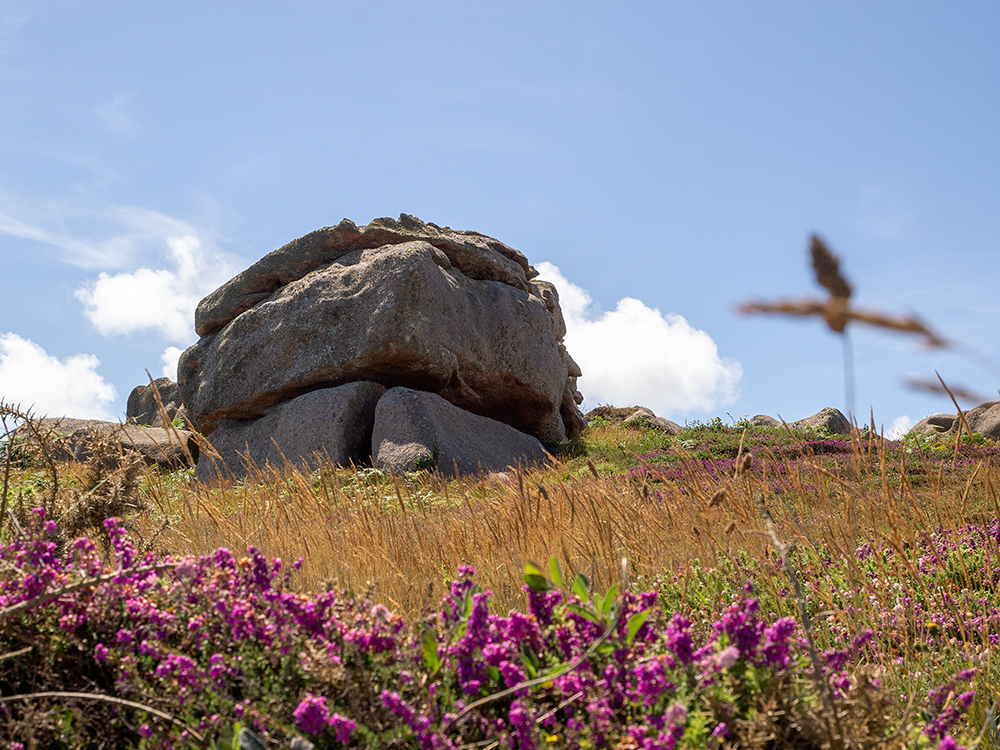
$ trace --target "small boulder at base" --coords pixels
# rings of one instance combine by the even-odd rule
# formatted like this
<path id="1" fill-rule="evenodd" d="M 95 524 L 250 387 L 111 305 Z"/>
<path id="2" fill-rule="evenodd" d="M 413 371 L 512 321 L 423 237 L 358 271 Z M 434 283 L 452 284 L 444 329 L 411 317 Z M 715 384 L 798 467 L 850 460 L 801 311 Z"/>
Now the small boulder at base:
<path id="1" fill-rule="evenodd" d="M 499 421 L 473 414 L 457 407 L 436 394 L 399 387 L 387 390 L 376 407 L 372 444 L 374 465 L 381 469 L 396 472 L 435 468 L 445 474 L 474 475 L 547 462 L 548 455 L 539 440 Z"/>
<path id="2" fill-rule="evenodd" d="M 86 461 L 90 455 L 90 446 L 93 440 L 106 436 L 117 443 L 122 455 L 129 452 L 137 452 L 146 464 L 172 468 L 188 465 L 188 455 L 197 462 L 199 450 L 193 433 L 188 431 L 148 427 L 96 420 L 57 417 L 41 419 L 36 423 L 43 434 L 58 438 L 64 448 L 53 457 L 58 460 Z M 24 437 L 30 442 L 37 442 L 31 432 L 23 426 L 13 433 L 15 437 Z"/>
<path id="3" fill-rule="evenodd" d="M 162 425 L 154 392 L 158 391 L 160 398 L 169 420 L 173 420 L 180 414 L 183 418 L 183 406 L 177 383 L 166 377 L 155 379 L 152 384 L 135 386 L 128 398 L 126 413 L 126 422 L 132 424 L 145 425 L 157 427 Z"/>
<path id="4" fill-rule="evenodd" d="M 209 440 L 222 459 L 203 454 L 194 473 L 197 479 L 207 481 L 221 476 L 236 479 L 246 477 L 250 466 L 264 467 L 268 465 L 275 467 L 306 462 L 313 466 L 328 462 L 344 465 L 349 463 L 366 464 L 370 462 L 372 451 L 372 434 L 376 405 L 386 389 L 378 383 L 363 381 L 313 391 L 275 406 L 264 416 L 250 420 L 223 419 Z"/>
<path id="5" fill-rule="evenodd" d="M 751 417 L 749 421 L 750 425 L 756 427 L 767 427 L 772 428 L 781 426 L 781 421 L 767 415 L 756 415 Z"/>
<path id="6" fill-rule="evenodd" d="M 821 429 L 825 429 L 832 434 L 849 435 L 851 431 L 851 427 L 850 423 L 847 419 L 837 408 L 828 407 L 823 409 L 819 412 L 811 416 L 793 423 L 796 426 L 808 426 Z"/>

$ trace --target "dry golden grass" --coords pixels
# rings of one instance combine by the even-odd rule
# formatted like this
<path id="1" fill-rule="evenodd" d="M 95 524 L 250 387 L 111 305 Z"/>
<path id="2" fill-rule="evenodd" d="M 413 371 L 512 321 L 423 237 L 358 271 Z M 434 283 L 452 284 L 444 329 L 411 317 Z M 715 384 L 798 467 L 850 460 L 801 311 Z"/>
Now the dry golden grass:
<path id="1" fill-rule="evenodd" d="M 763 496 L 782 536 L 802 547 L 824 548 L 851 560 L 857 544 L 870 539 L 902 550 L 930 526 L 957 527 L 979 519 L 996 503 L 994 487 L 1000 486 L 994 467 L 980 466 L 974 483 L 937 474 L 929 486 L 917 490 L 904 481 L 895 487 L 873 475 L 871 466 L 887 462 L 883 441 L 854 434 L 854 457 L 846 468 L 835 473 L 804 457 L 783 477 L 773 472 L 780 459 L 763 455 L 764 468 L 716 480 L 697 462 L 683 458 L 685 480 L 663 481 L 656 470 L 612 477 L 581 458 L 548 469 L 448 481 L 430 473 L 391 478 L 370 470 L 263 470 L 239 486 L 174 481 L 170 475 L 150 474 L 146 492 L 157 512 L 134 523 L 141 536 L 157 535 L 156 546 L 169 552 L 206 554 L 222 545 L 241 552 L 249 544 L 288 563 L 302 556 L 305 561 L 295 586 L 312 591 L 328 585 L 366 591 L 410 618 L 439 601 L 442 586 L 465 563 L 477 567 L 480 585 L 493 591 L 500 611 L 523 603 L 521 580 L 524 562 L 557 556 L 568 571 L 585 573 L 601 589 L 618 580 L 621 557 L 628 558 L 632 573 L 648 584 L 698 560 L 703 569 L 718 567 L 721 557 L 762 559 L 768 544 L 756 502 Z M 594 439 L 612 439 L 628 430 L 610 426 L 592 430 Z"/>

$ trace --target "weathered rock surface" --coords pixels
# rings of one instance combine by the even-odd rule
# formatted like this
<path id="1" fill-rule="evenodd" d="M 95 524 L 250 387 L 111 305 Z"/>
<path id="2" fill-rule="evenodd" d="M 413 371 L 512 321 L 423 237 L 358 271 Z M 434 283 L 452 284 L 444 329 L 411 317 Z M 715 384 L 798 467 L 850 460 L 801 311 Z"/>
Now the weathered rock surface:
<path id="1" fill-rule="evenodd" d="M 196 331 L 200 337 L 216 333 L 242 313 L 268 299 L 279 289 L 348 254 L 367 249 L 424 240 L 442 252 L 448 263 L 470 279 L 496 281 L 528 292 L 528 281 L 535 275 L 523 254 L 499 241 L 476 232 L 452 230 L 403 214 L 398 219 L 380 218 L 360 228 L 347 218 L 335 227 L 322 228 L 293 241 L 266 256 L 204 299 L 197 308 L 195 320 Z"/>
<path id="2" fill-rule="evenodd" d="M 790 427 L 805 426 L 828 430 L 832 434 L 850 435 L 851 429 L 850 422 L 837 408 L 827 407 L 811 416 L 789 424 Z M 779 427 L 783 425 L 781 421 L 767 415 L 756 415 L 749 420 L 751 425 L 759 427 Z"/>
<path id="3" fill-rule="evenodd" d="M 223 420 L 212 434 L 210 441 L 222 460 L 203 453 L 198 462 L 195 477 L 206 482 L 219 476 L 236 479 L 246 476 L 250 465 L 281 467 L 287 462 L 294 464 L 308 463 L 314 466 L 330 461 L 337 464 L 369 464 L 373 447 L 371 441 L 377 401 L 387 391 L 382 385 L 365 381 L 311 392 L 275 406 L 265 416 L 249 421 Z"/>
<path id="4" fill-rule="evenodd" d="M 1000 439 L 1000 400 L 981 404 L 964 412 L 965 418 L 969 428 L 972 432 L 994 439 Z M 924 418 L 911 428 L 911 433 L 928 433 L 933 432 L 954 434 L 959 430 L 960 420 L 957 414 L 936 414 Z"/>
<path id="5" fill-rule="evenodd" d="M 201 433 L 209 435 L 223 419 L 253 420 L 273 406 L 316 389 L 364 380 L 434 392 L 459 407 L 505 423 L 545 441 L 559 442 L 586 427 L 576 403 L 583 398 L 575 388 L 579 370 L 559 340 L 564 328 L 554 288 L 529 282 L 528 264 L 518 252 L 482 235 L 441 229 L 404 215 L 399 222 L 381 218 L 361 230 L 349 222 L 308 235 L 271 254 L 201 302 L 198 318 L 202 339 L 182 355 L 179 365 L 179 387 L 189 415 Z"/>
<path id="6" fill-rule="evenodd" d="M 973 432 L 995 439 L 1000 439 L 1000 401 L 995 401 L 982 404 L 965 412 L 966 421 Z"/>
<path id="7" fill-rule="evenodd" d="M 445 474 L 457 473 L 464 475 L 501 471 L 508 468 L 546 462 L 548 457 L 539 440 L 503 423 L 462 410 L 436 394 L 397 387 L 389 390 L 378 403 L 375 412 L 375 422 L 372 439 L 374 465 L 382 469 L 396 472 L 433 468 Z"/>
<path id="8" fill-rule="evenodd" d="M 646 427 L 664 431 L 673 436 L 682 430 L 681 426 L 676 423 L 661 417 L 656 416 L 653 411 L 645 407 L 639 407 L 629 416 L 624 420 L 623 425 L 629 427 Z"/>
<path id="9" fill-rule="evenodd" d="M 161 420 L 155 398 L 153 385 L 138 385 L 133 389 L 128 398 L 126 413 L 126 421 L 133 424 L 155 426 L 161 425 Z M 154 381 L 157 390 L 169 420 L 173 420 L 179 416 L 184 417 L 183 406 L 177 383 L 163 376 Z"/>
<path id="10" fill-rule="evenodd" d="M 930 433 L 947 433 L 951 431 L 957 420 L 957 415 L 939 414 L 934 414 L 924 418 L 916 423 L 910 430 L 911 433 L 927 434 Z"/>
<path id="11" fill-rule="evenodd" d="M 99 420 L 78 419 L 65 417 L 38 419 L 39 426 L 44 433 L 62 437 L 68 450 L 58 452 L 54 459 L 61 460 L 86 461 L 90 454 L 89 445 L 96 437 L 108 437 L 117 442 L 122 455 L 128 452 L 137 452 L 147 464 L 173 468 L 189 464 L 184 447 L 196 461 L 199 451 L 194 434 L 189 431 L 147 427 L 136 425 L 127 425 Z M 15 431 L 15 437 L 23 437 L 34 443 L 33 436 L 24 426 Z"/>
<path id="12" fill-rule="evenodd" d="M 832 434 L 850 435 L 851 431 L 851 427 L 850 423 L 844 415 L 837 408 L 827 407 L 811 416 L 796 422 L 793 424 L 813 427 L 827 430 Z"/>

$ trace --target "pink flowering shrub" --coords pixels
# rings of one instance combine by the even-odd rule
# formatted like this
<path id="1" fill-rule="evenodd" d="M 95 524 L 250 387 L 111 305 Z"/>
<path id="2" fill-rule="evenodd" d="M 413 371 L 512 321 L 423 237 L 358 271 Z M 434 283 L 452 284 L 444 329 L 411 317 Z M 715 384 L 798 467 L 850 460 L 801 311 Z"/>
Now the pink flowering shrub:
<path id="1" fill-rule="evenodd" d="M 477 589 L 472 568 L 463 567 L 438 611 L 410 629 L 382 605 L 328 592 L 306 595 L 287 590 L 292 571 L 252 549 L 240 559 L 224 548 L 202 558 L 139 557 L 114 518 L 105 523 L 115 560 L 107 567 L 89 539 L 78 539 L 59 552 L 55 525 L 39 510 L 24 535 L 0 546 L 0 654 L 0 696 L 62 691 L 117 697 L 151 710 L 96 700 L 42 697 L 0 703 L 0 744 L 77 747 L 207 747 L 240 723 L 274 746 L 299 735 L 320 748 L 363 747 L 442 749 L 497 742 L 503 748 L 582 747 L 663 750 L 674 748 L 747 747 L 764 735 L 781 737 L 794 746 L 821 746 L 827 726 L 801 631 L 791 617 L 766 621 L 750 588 L 713 623 L 696 627 L 683 615 L 659 610 L 656 593 L 613 590 L 596 596 L 583 576 L 566 582 L 554 560 L 547 575 L 533 565 L 526 572 L 527 611 L 492 614 L 489 593 Z M 861 740 L 880 738 L 897 727 L 901 709 L 890 707 L 880 684 L 857 666 L 875 646 L 868 631 L 843 648 L 825 652 L 820 667 L 823 683 L 838 706 L 840 727 Z M 949 733 L 972 703 L 971 673 L 962 673 L 926 698 L 927 720 L 902 727 L 899 745 L 914 738 L 925 746 L 958 747 Z"/>

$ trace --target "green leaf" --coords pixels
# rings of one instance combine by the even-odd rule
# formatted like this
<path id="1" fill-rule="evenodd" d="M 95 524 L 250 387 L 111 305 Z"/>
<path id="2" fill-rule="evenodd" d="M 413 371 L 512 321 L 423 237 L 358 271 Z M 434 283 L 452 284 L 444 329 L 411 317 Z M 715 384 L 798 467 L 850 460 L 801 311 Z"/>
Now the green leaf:
<path id="1" fill-rule="evenodd" d="M 596 624 L 603 624 L 602 619 L 590 609 L 578 605 L 570 604 L 565 605 L 569 610 L 586 619 L 587 619 Z"/>
<path id="2" fill-rule="evenodd" d="M 652 610 L 651 608 L 635 614 L 630 617 L 627 624 L 627 637 L 626 641 L 627 645 L 631 646 L 639 630 L 645 622 Z"/>
<path id="3" fill-rule="evenodd" d="M 485 665 L 485 669 L 489 677 L 495 682 L 499 683 L 501 679 L 501 675 L 500 671 L 497 667 L 490 665 Z"/>
<path id="4" fill-rule="evenodd" d="M 558 560 L 555 556 L 551 556 L 549 562 L 549 576 L 553 583 L 558 587 L 562 587 L 564 582 L 562 571 Z"/>
<path id="5" fill-rule="evenodd" d="M 544 571 L 536 563 L 529 562 L 524 565 L 525 574 L 530 574 L 539 575 L 544 577 Z"/>
<path id="6" fill-rule="evenodd" d="M 471 615 L 474 606 L 473 595 L 479 591 L 479 586 L 475 584 L 465 591 L 463 602 L 463 615 L 462 619 L 467 620 Z"/>
<path id="7" fill-rule="evenodd" d="M 538 670 L 540 663 L 538 659 L 526 644 L 522 642 L 520 653 L 521 659 L 526 669 L 529 679 L 533 679 L 538 676 Z"/>
<path id="8" fill-rule="evenodd" d="M 543 592 L 551 589 L 549 582 L 544 576 L 532 573 L 525 573 L 523 576 L 524 581 L 532 591 Z"/>
<path id="9" fill-rule="evenodd" d="M 576 577 L 573 584 L 573 592 L 582 602 L 587 602 L 589 598 L 589 581 L 583 573 L 579 573 Z"/>
<path id="10" fill-rule="evenodd" d="M 436 674 L 440 667 L 440 660 L 438 650 L 438 642 L 436 636 L 432 631 L 428 631 L 424 636 L 422 644 L 423 659 L 426 666 L 431 675 Z"/>
<path id="11" fill-rule="evenodd" d="M 614 602 L 620 588 L 620 584 L 615 583 L 609 590 L 604 597 L 603 603 L 599 605 L 599 610 L 601 615 L 610 617 L 611 607 Z"/>
<path id="12" fill-rule="evenodd" d="M 546 577 L 544 571 L 536 564 L 529 562 L 524 565 L 525 572 L 523 578 L 526 584 L 534 591 L 546 591 L 551 590 L 552 586 Z"/>

